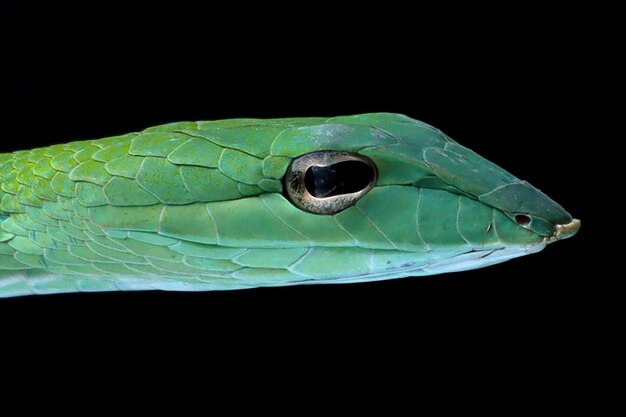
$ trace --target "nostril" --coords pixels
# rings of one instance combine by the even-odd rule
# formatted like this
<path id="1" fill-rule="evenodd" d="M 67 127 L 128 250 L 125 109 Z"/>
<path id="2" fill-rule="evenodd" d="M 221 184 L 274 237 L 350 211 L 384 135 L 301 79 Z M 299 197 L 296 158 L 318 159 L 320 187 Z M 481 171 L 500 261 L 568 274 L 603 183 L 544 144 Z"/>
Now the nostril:
<path id="1" fill-rule="evenodd" d="M 529 225 L 531 221 L 530 217 L 524 214 L 519 214 L 515 216 L 515 220 L 518 225 L 523 226 L 527 226 Z"/>

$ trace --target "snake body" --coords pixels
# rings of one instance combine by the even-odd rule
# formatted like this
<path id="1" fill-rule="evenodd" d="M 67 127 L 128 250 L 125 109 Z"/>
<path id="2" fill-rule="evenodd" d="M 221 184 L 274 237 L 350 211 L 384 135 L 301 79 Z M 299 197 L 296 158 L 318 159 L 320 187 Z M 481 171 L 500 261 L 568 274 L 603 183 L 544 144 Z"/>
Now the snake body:
<path id="1" fill-rule="evenodd" d="M 367 114 L 334 118 L 254 119 L 172 123 L 121 136 L 56 145 L 0 155 L 0 297 L 66 292 L 128 290 L 220 290 L 313 283 L 354 282 L 427 275 L 483 267 L 544 249 L 547 243 L 575 234 L 579 222 L 544 194 L 426 124 L 398 114 Z M 332 151 L 370 160 L 377 171 L 374 186 L 343 210 L 326 214 L 309 212 L 295 205 L 286 195 L 285 175 L 293 162 L 304 155 Z"/>

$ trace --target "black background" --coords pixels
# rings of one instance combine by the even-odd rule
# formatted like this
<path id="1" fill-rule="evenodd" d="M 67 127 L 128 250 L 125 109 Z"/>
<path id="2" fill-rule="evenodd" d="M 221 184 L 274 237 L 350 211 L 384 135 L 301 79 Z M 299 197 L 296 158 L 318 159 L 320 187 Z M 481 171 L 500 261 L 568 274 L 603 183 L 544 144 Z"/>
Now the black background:
<path id="1" fill-rule="evenodd" d="M 518 371 L 544 369 L 546 363 L 561 377 L 578 373 L 569 364 L 580 354 L 580 340 L 588 336 L 597 295 L 583 270 L 590 265 L 594 229 L 598 228 L 585 187 L 594 170 L 592 151 L 579 144 L 601 141 L 588 116 L 594 103 L 585 61 L 594 57 L 584 34 L 555 15 L 515 24 L 507 19 L 455 30 L 444 19 L 418 31 L 410 17 L 387 30 L 365 21 L 359 29 L 343 31 L 339 19 L 249 27 L 233 22 L 230 32 L 207 24 L 175 25 L 171 19 L 134 16 L 98 24 L 89 19 L 69 28 L 55 20 L 32 41 L 26 35 L 35 22 L 11 33 L 5 53 L 1 100 L 2 152 L 120 134 L 172 121 L 252 117 L 329 116 L 381 111 L 402 113 L 438 127 L 454 139 L 544 191 L 584 223 L 578 236 L 550 246 L 540 253 L 484 269 L 446 275 L 361 284 L 308 286 L 199 293 L 138 292 L 58 295 L 0 299 L 4 335 L 20 334 L 46 344 L 77 340 L 85 347 L 108 345 L 113 353 L 147 341 L 160 347 L 175 346 L 193 356 L 221 358 L 220 348 L 236 346 L 242 358 L 258 358 L 260 353 L 346 356 L 348 351 L 379 358 L 379 365 L 420 367 L 430 357 L 412 354 L 422 349 L 439 353 L 438 361 L 464 362 L 505 360 Z M 241 40 L 232 33 L 246 31 Z"/>

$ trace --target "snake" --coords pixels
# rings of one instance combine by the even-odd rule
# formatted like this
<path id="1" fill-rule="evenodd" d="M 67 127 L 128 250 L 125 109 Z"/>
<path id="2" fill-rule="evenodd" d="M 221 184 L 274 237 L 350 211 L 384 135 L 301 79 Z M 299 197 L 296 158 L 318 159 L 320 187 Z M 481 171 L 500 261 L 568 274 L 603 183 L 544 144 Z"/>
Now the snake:
<path id="1" fill-rule="evenodd" d="M 431 275 L 480 268 L 541 251 L 549 244 L 575 235 L 581 224 L 547 195 L 455 141 L 436 128 L 401 114 L 374 113 L 348 116 L 269 119 L 240 119 L 170 123 L 123 135 L 0 154 L 0 297 L 61 293 L 139 290 L 203 291 L 325 283 L 352 283 Z"/>

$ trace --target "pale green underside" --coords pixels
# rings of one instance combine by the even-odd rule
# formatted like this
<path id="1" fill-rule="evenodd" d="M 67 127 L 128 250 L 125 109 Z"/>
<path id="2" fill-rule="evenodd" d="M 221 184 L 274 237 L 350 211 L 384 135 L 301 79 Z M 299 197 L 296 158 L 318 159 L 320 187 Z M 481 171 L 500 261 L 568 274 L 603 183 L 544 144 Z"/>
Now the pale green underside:
<path id="1" fill-rule="evenodd" d="M 434 128 L 397 114 L 375 114 L 328 119 L 232 120 L 213 122 L 185 122 L 156 127 L 134 134 L 0 155 L 0 296 L 63 292 L 150 289 L 185 290 L 215 290 L 325 282 L 352 282 L 425 275 L 481 267 L 542 249 L 544 238 L 513 223 L 504 198 L 489 199 L 503 188 L 526 184 L 459 145 Z M 379 171 L 378 185 L 354 206 L 336 215 L 321 216 L 302 212 L 283 197 L 281 179 L 293 157 L 320 150 L 340 150 L 359 153 L 373 159 Z M 476 167 L 475 178 L 465 175 Z"/>

